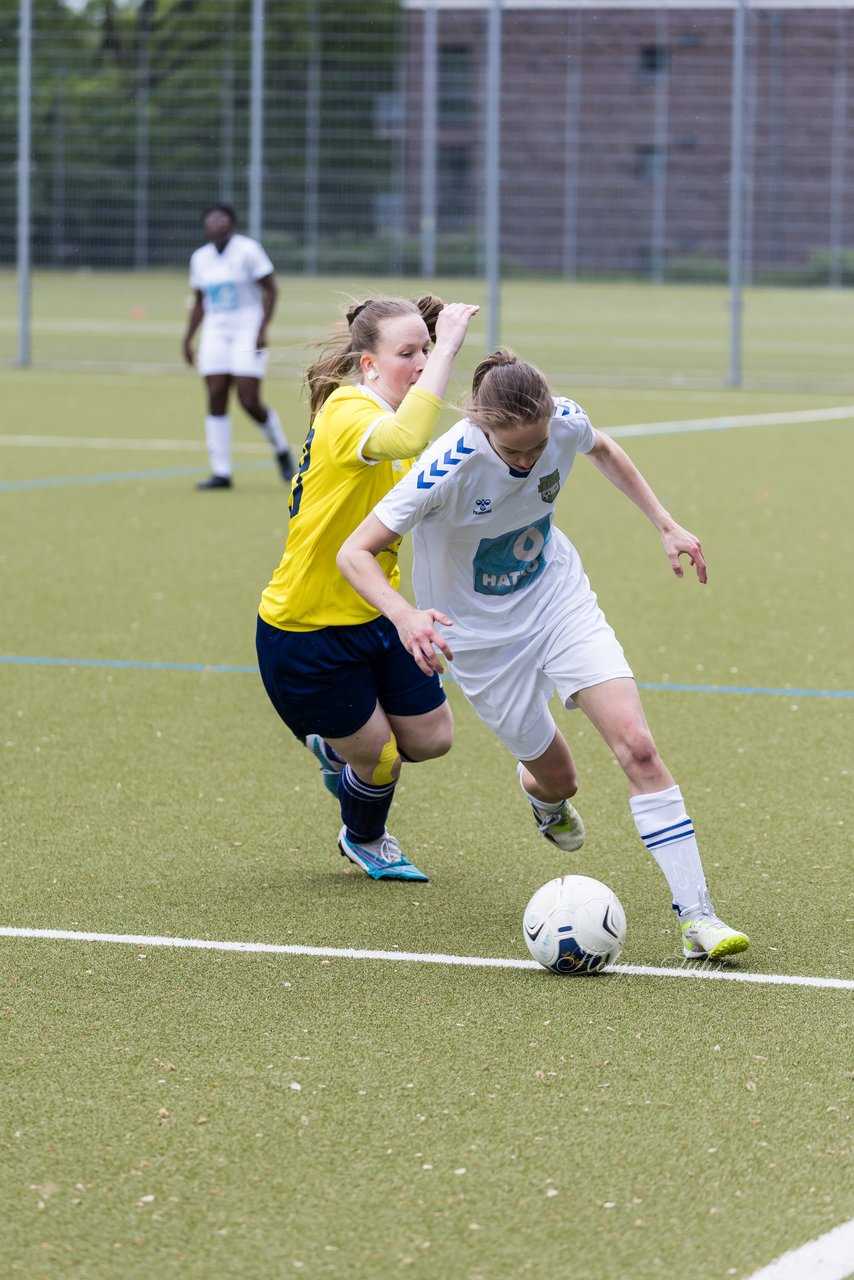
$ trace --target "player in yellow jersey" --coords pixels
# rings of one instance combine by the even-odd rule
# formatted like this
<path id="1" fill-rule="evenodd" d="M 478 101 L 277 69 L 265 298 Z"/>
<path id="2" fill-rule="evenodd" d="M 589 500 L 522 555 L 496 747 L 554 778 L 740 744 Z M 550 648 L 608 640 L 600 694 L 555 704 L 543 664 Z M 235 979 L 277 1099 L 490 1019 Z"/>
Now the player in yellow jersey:
<path id="1" fill-rule="evenodd" d="M 397 298 L 374 298 L 348 309 L 348 332 L 327 347 L 306 372 L 312 416 L 290 498 L 290 523 L 284 556 L 261 598 L 257 628 L 257 651 L 262 680 L 276 711 L 295 735 L 318 757 L 327 787 L 338 798 L 341 811 L 340 852 L 375 879 L 427 880 L 405 856 L 385 826 L 402 760 L 422 761 L 446 754 L 452 743 L 453 719 L 437 674 L 423 674 L 391 624 L 351 588 L 335 565 L 341 544 L 409 468 L 428 442 L 437 422 L 452 366 L 478 307 L 427 296 L 414 301 Z M 398 539 L 379 559 L 392 586 L 399 584 Z M 415 611 L 412 627 L 426 632 L 441 615 Z"/>

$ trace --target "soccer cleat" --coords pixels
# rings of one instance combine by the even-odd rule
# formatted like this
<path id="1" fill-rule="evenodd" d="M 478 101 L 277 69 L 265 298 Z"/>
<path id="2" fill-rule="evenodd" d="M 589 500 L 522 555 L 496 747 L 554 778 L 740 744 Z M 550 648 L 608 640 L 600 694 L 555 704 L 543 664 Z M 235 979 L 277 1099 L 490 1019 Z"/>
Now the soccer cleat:
<path id="1" fill-rule="evenodd" d="M 523 765 L 518 763 L 517 772 L 523 791 L 531 806 L 540 833 L 564 852 L 574 852 L 582 847 L 585 837 L 585 829 L 581 817 L 568 800 L 564 801 L 560 809 L 550 812 L 539 807 L 535 800 L 530 797 L 522 785 L 521 778 Z"/>
<path id="2" fill-rule="evenodd" d="M 327 754 L 328 747 L 321 735 L 312 733 L 305 738 L 305 745 L 315 756 L 319 763 L 325 787 L 337 798 L 339 776 L 344 767 L 345 762 L 333 759 Z"/>
<path id="3" fill-rule="evenodd" d="M 734 930 L 714 914 L 709 903 L 703 903 L 706 909 L 684 917 L 680 913 L 679 917 L 685 958 L 720 960 L 748 949 L 749 939 L 744 933 Z"/>
<path id="4" fill-rule="evenodd" d="M 196 489 L 204 491 L 206 490 L 229 489 L 232 487 L 232 477 L 220 476 L 213 474 L 205 480 L 201 481 L 196 484 Z"/>
<path id="5" fill-rule="evenodd" d="M 286 447 L 285 449 L 277 453 L 276 457 L 283 481 L 289 484 L 293 477 L 295 469 L 290 449 Z"/>
<path id="6" fill-rule="evenodd" d="M 373 879 L 391 879 L 427 882 L 429 877 L 416 868 L 403 854 L 396 839 L 386 831 L 377 840 L 357 842 L 348 838 L 346 825 L 339 832 L 338 845 L 341 854 L 363 870 Z"/>

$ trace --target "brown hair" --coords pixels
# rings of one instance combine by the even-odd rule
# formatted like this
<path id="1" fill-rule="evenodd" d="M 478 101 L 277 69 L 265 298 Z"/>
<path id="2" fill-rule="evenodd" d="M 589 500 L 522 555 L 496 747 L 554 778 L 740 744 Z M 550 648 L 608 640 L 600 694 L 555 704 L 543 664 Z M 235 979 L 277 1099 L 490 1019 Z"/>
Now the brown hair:
<path id="1" fill-rule="evenodd" d="M 435 327 L 438 316 L 444 305 L 442 299 L 432 295 L 425 295 L 414 300 L 399 298 L 377 298 L 351 304 L 346 313 L 348 332 L 330 341 L 324 340 L 322 353 L 305 371 L 304 382 L 309 394 L 311 422 L 333 391 L 342 385 L 345 379 L 357 373 L 361 354 L 366 351 L 375 353 L 380 337 L 380 327 L 383 321 L 409 314 L 420 314 L 426 325 L 431 342 L 435 342 Z"/>
<path id="2" fill-rule="evenodd" d="M 549 419 L 553 411 L 553 394 L 544 375 L 534 366 L 521 360 L 508 348 L 499 348 L 484 359 L 475 369 L 472 381 L 472 397 L 464 408 L 467 415 L 481 429 L 489 431 Z"/>

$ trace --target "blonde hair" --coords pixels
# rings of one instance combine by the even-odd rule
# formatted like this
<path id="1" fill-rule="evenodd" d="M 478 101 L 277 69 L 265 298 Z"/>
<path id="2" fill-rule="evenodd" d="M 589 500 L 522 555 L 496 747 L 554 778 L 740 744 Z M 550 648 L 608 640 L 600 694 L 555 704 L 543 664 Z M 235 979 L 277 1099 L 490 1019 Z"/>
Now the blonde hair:
<path id="1" fill-rule="evenodd" d="M 358 372 L 360 358 L 363 352 L 375 352 L 380 338 L 380 329 L 383 321 L 410 314 L 420 314 L 426 325 L 431 343 L 435 341 L 435 327 L 438 316 L 444 305 L 442 299 L 433 295 L 425 295 L 414 300 L 394 297 L 369 299 L 351 304 L 346 313 L 347 333 L 332 340 L 324 340 L 322 354 L 305 370 L 304 381 L 309 397 L 311 422 L 333 391 Z"/>
<path id="2" fill-rule="evenodd" d="M 545 377 L 535 366 L 521 360 L 508 348 L 499 348 L 484 359 L 475 369 L 472 381 L 472 395 L 464 410 L 470 420 L 486 432 L 549 419 L 553 411 L 553 394 Z"/>

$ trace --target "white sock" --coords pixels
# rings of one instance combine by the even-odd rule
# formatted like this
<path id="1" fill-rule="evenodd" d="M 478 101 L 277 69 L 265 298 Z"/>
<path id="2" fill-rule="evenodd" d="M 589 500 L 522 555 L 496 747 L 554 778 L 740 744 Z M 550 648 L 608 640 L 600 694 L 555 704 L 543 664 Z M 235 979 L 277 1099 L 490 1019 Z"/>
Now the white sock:
<path id="1" fill-rule="evenodd" d="M 272 406 L 268 410 L 268 416 L 266 422 L 262 424 L 258 424 L 265 435 L 278 455 L 289 447 L 277 412 Z"/>
<path id="2" fill-rule="evenodd" d="M 208 415 L 205 419 L 205 435 L 211 470 L 213 475 L 229 479 L 232 473 L 231 454 L 231 442 L 232 424 L 230 415 Z"/>
<path id="3" fill-rule="evenodd" d="M 710 907 L 707 887 L 692 822 L 686 813 L 681 791 L 677 784 L 661 792 L 630 797 L 630 806 L 639 835 L 666 878 L 676 907 L 680 914 L 698 909 L 707 911 Z"/>

